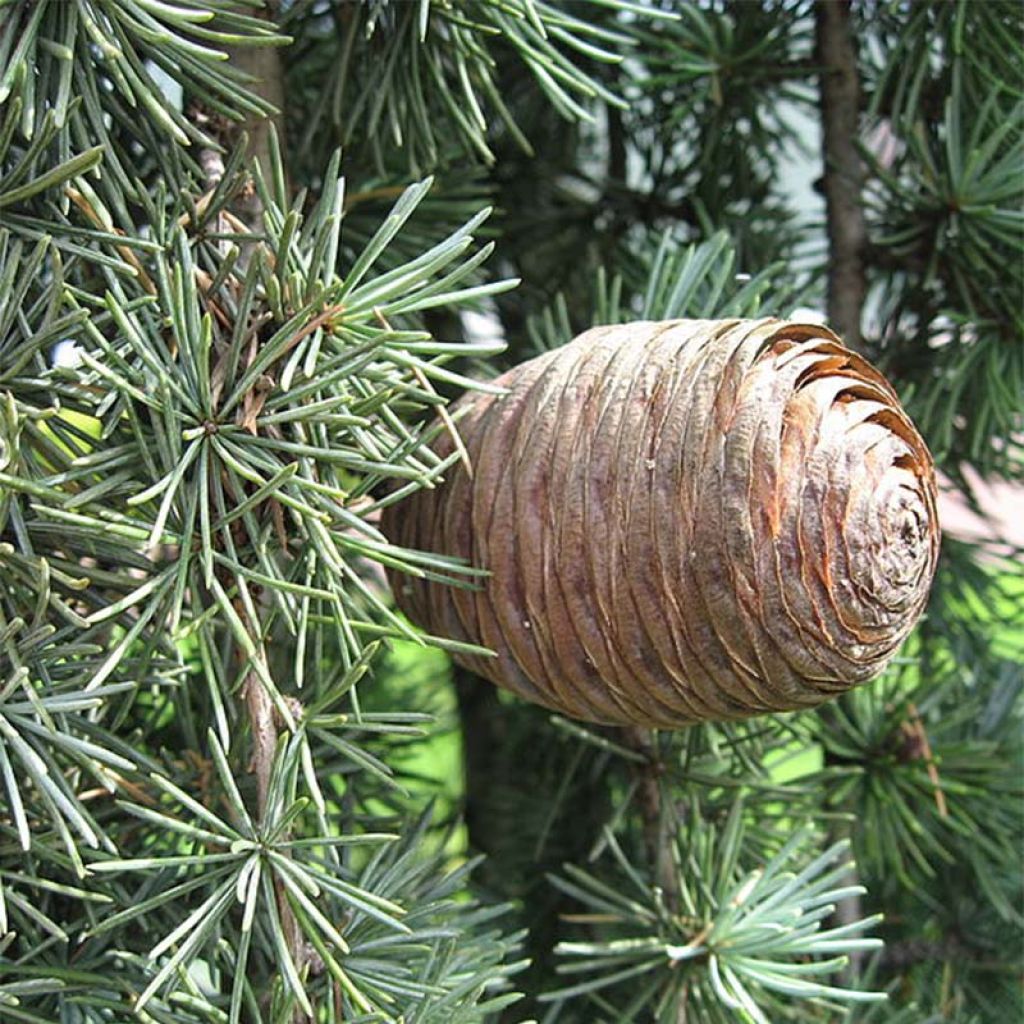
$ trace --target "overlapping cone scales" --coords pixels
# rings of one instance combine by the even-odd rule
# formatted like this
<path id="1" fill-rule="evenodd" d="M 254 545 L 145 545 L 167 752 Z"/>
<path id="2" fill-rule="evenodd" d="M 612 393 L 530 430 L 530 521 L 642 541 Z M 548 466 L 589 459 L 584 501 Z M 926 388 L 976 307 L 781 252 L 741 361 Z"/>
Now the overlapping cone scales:
<path id="1" fill-rule="evenodd" d="M 401 545 L 463 557 L 492 572 L 483 589 L 473 591 L 394 574 L 399 605 L 427 631 L 492 648 L 497 658 L 461 658 L 469 668 L 524 697 L 581 720 L 666 727 L 812 706 L 879 673 L 923 609 L 939 549 L 933 465 L 926 448 L 883 377 L 823 327 L 771 320 L 646 322 L 592 329 L 562 349 L 522 364 L 499 379 L 507 395 L 466 395 L 458 428 L 472 461 L 472 478 L 460 465 L 444 484 L 389 509 L 384 530 Z M 450 453 L 452 441 L 444 434 L 438 448 Z"/>

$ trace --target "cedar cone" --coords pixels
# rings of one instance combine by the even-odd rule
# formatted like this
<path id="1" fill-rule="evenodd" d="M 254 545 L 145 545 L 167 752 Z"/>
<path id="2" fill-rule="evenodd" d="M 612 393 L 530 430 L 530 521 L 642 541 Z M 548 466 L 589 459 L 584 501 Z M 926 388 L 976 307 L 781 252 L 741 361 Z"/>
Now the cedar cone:
<path id="1" fill-rule="evenodd" d="M 384 531 L 399 545 L 461 557 L 492 573 L 477 591 L 393 573 L 397 604 L 431 633 L 491 648 L 497 657 L 458 655 L 456 661 L 522 697 L 579 720 L 666 728 L 811 707 L 881 673 L 924 608 L 939 548 L 933 461 L 925 445 L 883 376 L 823 326 L 766 319 L 648 322 L 593 328 L 561 348 L 521 364 L 498 379 L 506 395 L 468 393 L 454 406 L 473 472 L 458 463 L 441 486 L 420 491 L 385 514 Z M 436 448 L 446 456 L 454 447 L 444 432 Z"/>

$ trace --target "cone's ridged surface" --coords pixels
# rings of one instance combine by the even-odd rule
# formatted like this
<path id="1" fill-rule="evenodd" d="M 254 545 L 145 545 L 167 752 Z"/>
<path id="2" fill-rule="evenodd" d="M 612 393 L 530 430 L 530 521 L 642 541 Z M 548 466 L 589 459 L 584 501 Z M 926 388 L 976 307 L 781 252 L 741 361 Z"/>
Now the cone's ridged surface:
<path id="1" fill-rule="evenodd" d="M 401 545 L 463 557 L 492 573 L 477 592 L 397 574 L 392 579 L 399 605 L 427 631 L 491 648 L 498 657 L 459 657 L 462 664 L 521 696 L 579 720 L 667 727 L 812 706 L 880 673 L 926 604 L 939 546 L 933 462 L 924 444 L 884 377 L 822 326 L 767 320 L 641 322 L 589 330 L 565 347 L 526 362 L 498 379 L 507 395 L 471 394 L 460 400 L 458 427 L 472 462 L 472 474 L 458 464 L 445 482 L 387 510 L 384 531 Z M 446 432 L 436 446 L 447 455 L 453 444 Z"/>

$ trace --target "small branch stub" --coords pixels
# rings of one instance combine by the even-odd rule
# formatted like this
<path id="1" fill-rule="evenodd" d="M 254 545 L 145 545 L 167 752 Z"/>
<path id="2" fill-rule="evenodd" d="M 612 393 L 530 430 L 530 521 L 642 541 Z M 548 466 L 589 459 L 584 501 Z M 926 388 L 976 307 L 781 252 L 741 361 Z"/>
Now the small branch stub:
<path id="1" fill-rule="evenodd" d="M 497 657 L 459 656 L 460 663 L 501 686 L 570 717 L 602 723 L 667 727 L 812 707 L 880 673 L 923 611 L 940 546 L 933 462 L 923 442 L 883 376 L 822 326 L 767 320 L 644 322 L 590 330 L 568 345 L 516 367 L 498 380 L 506 395 L 470 394 L 460 400 L 459 431 L 475 470 L 472 478 L 458 465 L 444 484 L 387 509 L 383 529 L 398 544 L 458 556 L 492 572 L 481 589 L 471 590 L 392 574 L 398 604 L 429 632 L 492 648 Z M 445 432 L 437 442 L 440 454 L 449 455 L 453 442 Z"/>

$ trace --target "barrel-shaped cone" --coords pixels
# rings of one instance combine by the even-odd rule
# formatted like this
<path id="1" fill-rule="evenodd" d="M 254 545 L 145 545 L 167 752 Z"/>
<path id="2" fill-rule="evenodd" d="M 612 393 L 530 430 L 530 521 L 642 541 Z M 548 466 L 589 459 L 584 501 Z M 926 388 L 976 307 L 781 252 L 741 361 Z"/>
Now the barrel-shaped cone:
<path id="1" fill-rule="evenodd" d="M 934 467 L 926 447 L 883 376 L 820 325 L 763 320 L 641 322 L 589 330 L 565 347 L 524 363 L 499 378 L 505 395 L 469 394 L 457 402 L 458 425 L 473 471 L 458 463 L 443 483 L 388 508 L 383 529 L 396 544 L 464 558 L 491 573 L 476 591 L 394 573 L 391 579 L 400 608 L 429 632 L 491 648 L 497 657 L 459 657 L 468 668 L 521 696 L 579 720 L 664 727 L 811 707 L 877 675 L 888 663 L 924 608 L 939 551 Z M 441 432 L 437 450 L 446 456 L 454 449 L 449 433 Z"/>

